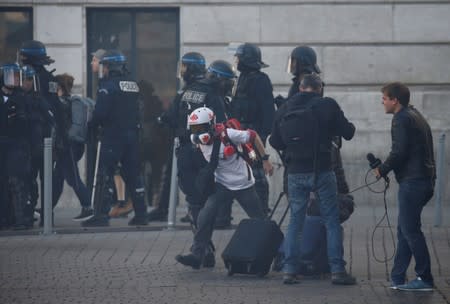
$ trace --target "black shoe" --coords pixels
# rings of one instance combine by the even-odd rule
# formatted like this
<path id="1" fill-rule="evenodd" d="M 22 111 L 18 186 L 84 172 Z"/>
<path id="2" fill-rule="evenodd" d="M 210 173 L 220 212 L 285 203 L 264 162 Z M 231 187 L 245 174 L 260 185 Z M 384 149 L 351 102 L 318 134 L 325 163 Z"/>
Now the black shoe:
<path id="1" fill-rule="evenodd" d="M 180 222 L 185 223 L 189 223 L 191 222 L 191 218 L 189 214 L 186 214 L 184 217 L 180 218 Z"/>
<path id="2" fill-rule="evenodd" d="M 300 281 L 295 274 L 291 274 L 287 273 L 283 275 L 283 284 L 290 285 L 296 284 L 300 283 Z"/>
<path id="3" fill-rule="evenodd" d="M 168 215 L 166 211 L 155 208 L 157 209 L 154 209 L 148 213 L 148 221 L 167 221 L 167 217 Z"/>
<path id="4" fill-rule="evenodd" d="M 92 208 L 90 207 L 82 207 L 81 213 L 77 216 L 72 219 L 75 221 L 82 221 L 87 220 L 94 216 L 94 212 Z"/>
<path id="5" fill-rule="evenodd" d="M 194 269 L 200 269 L 201 263 L 202 265 L 201 259 L 197 257 L 192 254 L 187 254 L 189 255 L 177 255 L 175 258 L 178 262 L 186 266 L 189 266 L 193 268 Z"/>
<path id="6" fill-rule="evenodd" d="M 81 225 L 84 227 L 104 227 L 109 226 L 109 219 L 107 216 L 101 215 L 97 216 L 95 215 L 89 219 L 82 222 Z"/>
<path id="7" fill-rule="evenodd" d="M 204 258 L 203 261 L 202 266 L 206 268 L 211 268 L 215 267 L 215 256 L 213 252 L 209 252 Z"/>
<path id="8" fill-rule="evenodd" d="M 345 272 L 332 273 L 332 279 L 331 277 L 332 284 L 339 285 L 355 285 L 356 283 L 356 278 L 350 275 L 347 272 L 343 271 Z"/>
<path id="9" fill-rule="evenodd" d="M 129 226 L 141 226 L 148 225 L 148 220 L 146 216 L 134 216 L 128 223 Z"/>

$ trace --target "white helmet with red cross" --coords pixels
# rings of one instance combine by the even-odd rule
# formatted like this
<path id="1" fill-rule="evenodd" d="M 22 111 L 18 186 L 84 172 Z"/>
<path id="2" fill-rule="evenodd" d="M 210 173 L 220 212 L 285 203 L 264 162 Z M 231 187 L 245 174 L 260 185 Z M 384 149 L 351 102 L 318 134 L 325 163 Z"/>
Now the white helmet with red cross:
<path id="1" fill-rule="evenodd" d="M 188 125 L 191 126 L 205 124 L 209 124 L 214 123 L 214 119 L 215 117 L 214 112 L 210 109 L 206 107 L 202 107 L 195 110 L 189 115 L 188 120 Z"/>
<path id="2" fill-rule="evenodd" d="M 189 115 L 188 119 L 188 123 L 191 133 L 191 141 L 195 144 L 210 144 L 214 133 L 213 129 L 215 122 L 215 117 L 214 112 L 210 109 L 206 107 L 202 107 L 195 110 Z"/>

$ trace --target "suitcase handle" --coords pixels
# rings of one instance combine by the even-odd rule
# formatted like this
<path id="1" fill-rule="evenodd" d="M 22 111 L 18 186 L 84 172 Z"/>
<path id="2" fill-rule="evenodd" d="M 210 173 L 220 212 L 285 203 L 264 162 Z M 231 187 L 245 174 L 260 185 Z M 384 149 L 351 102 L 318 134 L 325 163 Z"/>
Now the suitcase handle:
<path id="1" fill-rule="evenodd" d="M 281 199 L 287 194 L 283 191 L 281 192 L 280 192 L 279 196 L 269 216 L 269 219 L 273 219 L 272 218 L 278 206 L 281 201 Z M 289 200 L 286 208 L 278 224 L 279 227 L 281 227 L 282 223 L 283 223 L 288 211 L 290 206 L 289 202 Z"/>

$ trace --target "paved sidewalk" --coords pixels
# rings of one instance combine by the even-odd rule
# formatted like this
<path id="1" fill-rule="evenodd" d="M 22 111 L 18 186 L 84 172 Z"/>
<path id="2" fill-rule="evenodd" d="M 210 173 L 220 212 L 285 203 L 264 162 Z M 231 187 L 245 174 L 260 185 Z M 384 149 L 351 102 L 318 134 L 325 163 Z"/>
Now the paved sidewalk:
<path id="1" fill-rule="evenodd" d="M 441 228 L 431 227 L 432 209 L 427 207 L 424 216 L 424 228 L 432 256 L 433 273 L 436 279 L 437 291 L 426 293 L 414 293 L 391 291 L 387 279 L 392 263 L 376 263 L 372 256 L 372 235 L 374 224 L 380 219 L 383 209 L 366 206 L 357 209 L 349 222 L 345 224 L 345 252 L 348 268 L 358 279 L 358 286 L 333 286 L 328 279 L 318 280 L 304 280 L 300 285 L 288 286 L 281 284 L 281 275 L 273 272 L 264 278 L 238 275 L 227 277 L 220 255 L 234 230 L 215 231 L 213 240 L 217 246 L 217 266 L 214 270 L 204 269 L 196 271 L 178 264 L 174 260 L 175 255 L 189 250 L 193 234 L 187 230 L 140 231 L 135 228 L 122 232 L 58 234 L 48 237 L 40 235 L 0 236 L 0 304 L 80 303 L 84 304 L 121 303 L 181 303 L 185 304 L 222 303 L 232 304 L 275 303 L 431 303 L 450 303 L 450 230 L 448 226 Z M 393 253 L 389 229 L 384 225 L 374 233 L 374 246 L 376 255 L 383 258 Z M 235 223 L 243 216 L 237 207 Z M 391 218 L 395 225 L 395 209 L 391 209 Z M 414 278 L 412 271 L 408 277 Z"/>

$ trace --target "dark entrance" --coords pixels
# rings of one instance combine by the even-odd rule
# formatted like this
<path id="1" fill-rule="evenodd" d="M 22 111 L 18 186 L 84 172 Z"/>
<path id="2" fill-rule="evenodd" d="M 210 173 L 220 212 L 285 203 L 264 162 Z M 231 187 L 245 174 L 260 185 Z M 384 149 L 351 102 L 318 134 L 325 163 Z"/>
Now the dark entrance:
<path id="1" fill-rule="evenodd" d="M 169 104 L 176 93 L 177 88 L 176 67 L 179 56 L 179 9 L 154 9 L 142 8 L 116 9 L 92 8 L 87 10 L 87 44 L 88 60 L 87 64 L 88 78 L 88 95 L 95 98 L 95 94 L 98 80 L 90 71 L 91 53 L 100 48 L 105 49 L 120 49 L 128 57 L 128 67 L 131 74 L 138 82 L 142 95 L 143 105 L 142 168 L 146 182 L 147 199 L 149 203 L 157 201 L 164 191 L 168 194 L 168 189 L 163 191 L 161 181 L 170 174 L 171 149 L 172 141 L 169 130 L 165 127 L 158 125 L 156 119 Z M 167 200 L 169 195 L 162 195 Z"/>

